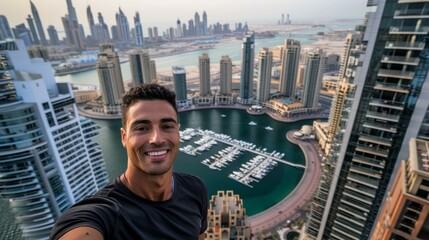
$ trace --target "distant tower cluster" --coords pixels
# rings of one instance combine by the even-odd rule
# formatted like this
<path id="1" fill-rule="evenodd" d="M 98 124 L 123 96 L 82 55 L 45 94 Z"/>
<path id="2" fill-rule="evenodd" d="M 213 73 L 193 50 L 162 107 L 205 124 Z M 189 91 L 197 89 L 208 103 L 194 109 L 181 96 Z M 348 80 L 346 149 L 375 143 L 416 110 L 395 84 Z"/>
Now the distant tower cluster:
<path id="1" fill-rule="evenodd" d="M 102 44 L 100 48 L 99 60 L 96 66 L 97 71 L 100 84 L 101 96 L 102 94 L 103 107 L 102 111 L 106 114 L 117 114 L 121 113 L 122 96 L 124 93 L 124 87 L 118 54 L 114 50 L 113 44 Z"/>
<path id="2" fill-rule="evenodd" d="M 217 194 L 212 196 L 210 202 L 207 219 L 208 227 L 205 233 L 205 239 L 235 239 L 240 240 L 251 239 L 251 229 L 246 218 L 246 210 L 243 205 L 243 202 L 239 195 L 236 194 L 232 191 L 218 191 Z"/>
<path id="3" fill-rule="evenodd" d="M 0 137 L 1 141 L 0 162 L 0 171 L 1 179 L 0 198 L 8 201 L 22 232 L 22 238 L 29 239 L 48 239 L 51 230 L 57 218 L 72 205 L 87 196 L 94 193 L 109 182 L 104 160 L 98 144 L 90 138 L 97 135 L 99 127 L 91 120 L 79 117 L 72 88 L 69 83 L 56 83 L 50 64 L 38 61 L 32 61 L 27 54 L 26 47 L 21 39 L 17 40 L 0 41 L 0 75 L 2 96 L 0 102 Z"/>
<path id="4" fill-rule="evenodd" d="M 278 20 L 278 24 L 281 25 L 290 25 L 291 23 L 291 21 L 289 17 L 289 14 L 286 15 L 286 20 L 285 17 L 284 13 L 282 13 L 281 18 L 282 19 Z"/>

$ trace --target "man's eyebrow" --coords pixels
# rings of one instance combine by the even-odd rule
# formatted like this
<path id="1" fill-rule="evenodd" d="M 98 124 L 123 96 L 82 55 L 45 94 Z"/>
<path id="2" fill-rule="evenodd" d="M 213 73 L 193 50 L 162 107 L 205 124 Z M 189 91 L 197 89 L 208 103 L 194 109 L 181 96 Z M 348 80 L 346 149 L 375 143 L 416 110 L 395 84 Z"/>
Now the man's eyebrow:
<path id="1" fill-rule="evenodd" d="M 150 120 L 144 119 L 140 119 L 142 120 L 137 120 L 131 123 L 131 127 L 132 127 L 139 124 L 150 124 L 151 122 Z M 167 118 L 162 118 L 160 121 L 161 123 L 165 123 L 172 122 L 177 124 L 177 120 L 173 118 L 169 118 L 171 117 Z"/>

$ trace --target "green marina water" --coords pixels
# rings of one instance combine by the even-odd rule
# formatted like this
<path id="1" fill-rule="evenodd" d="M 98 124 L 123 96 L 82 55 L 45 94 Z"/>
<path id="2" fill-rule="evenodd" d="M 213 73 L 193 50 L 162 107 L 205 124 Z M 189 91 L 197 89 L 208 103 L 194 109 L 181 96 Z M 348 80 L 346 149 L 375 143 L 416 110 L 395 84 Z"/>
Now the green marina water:
<path id="1" fill-rule="evenodd" d="M 203 179 L 207 186 L 210 196 L 215 194 L 220 190 L 232 190 L 241 196 L 248 215 L 254 215 L 271 207 L 287 196 L 297 185 L 302 177 L 304 170 L 280 163 L 260 181 L 251 183 L 253 189 L 227 177 L 233 171 L 237 171 L 241 165 L 256 155 L 246 151 L 234 161 L 220 171 L 211 169 L 200 162 L 228 146 L 220 142 L 208 151 L 204 151 L 202 155 L 192 156 L 180 152 L 175 163 L 175 171 L 190 173 Z M 206 129 L 231 136 L 231 138 L 241 140 L 255 144 L 257 148 L 266 148 L 268 152 L 277 151 L 285 154 L 284 159 L 291 162 L 305 165 L 304 155 L 299 147 L 287 141 L 285 135 L 289 130 L 298 129 L 305 124 L 311 124 L 313 120 L 307 120 L 294 123 L 284 123 L 275 120 L 266 115 L 257 116 L 248 114 L 245 110 L 219 108 L 181 112 L 179 116 L 182 130 L 186 128 L 195 128 Z M 120 131 L 121 124 L 120 120 L 95 120 L 101 127 L 99 136 L 95 139 L 102 147 L 107 169 L 111 180 L 118 176 L 126 169 L 127 160 L 125 149 L 121 146 Z M 181 146 L 185 146 L 193 143 L 184 141 Z M 257 122 L 254 126 L 247 124 L 252 121 Z M 265 129 L 266 125 L 272 127 L 272 131 Z"/>

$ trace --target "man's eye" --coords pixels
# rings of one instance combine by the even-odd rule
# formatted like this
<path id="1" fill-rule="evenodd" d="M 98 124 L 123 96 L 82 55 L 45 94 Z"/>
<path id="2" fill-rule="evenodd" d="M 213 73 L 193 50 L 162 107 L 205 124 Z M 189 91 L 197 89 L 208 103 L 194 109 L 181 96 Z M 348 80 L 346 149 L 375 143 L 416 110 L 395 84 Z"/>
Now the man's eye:
<path id="1" fill-rule="evenodd" d="M 165 124 L 164 129 L 173 129 L 176 127 L 173 125 L 166 125 Z"/>
<path id="2" fill-rule="evenodd" d="M 148 130 L 148 128 L 143 126 L 139 126 L 134 129 L 137 131 L 144 131 Z"/>

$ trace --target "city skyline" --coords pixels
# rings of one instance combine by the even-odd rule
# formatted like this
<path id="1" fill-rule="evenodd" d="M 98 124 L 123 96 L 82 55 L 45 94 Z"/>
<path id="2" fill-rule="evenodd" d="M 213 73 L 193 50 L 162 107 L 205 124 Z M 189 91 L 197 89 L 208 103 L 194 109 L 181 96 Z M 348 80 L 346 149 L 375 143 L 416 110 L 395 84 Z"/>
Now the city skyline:
<path id="1" fill-rule="evenodd" d="M 130 20 L 139 11 L 144 32 L 146 32 L 148 27 L 158 26 L 161 31 L 165 31 L 168 27 L 175 26 L 178 18 L 182 22 L 186 22 L 194 16 L 197 11 L 201 16 L 205 10 L 207 12 L 209 25 L 218 22 L 226 22 L 232 24 L 236 22 L 247 22 L 250 24 L 276 24 L 281 18 L 282 14 L 289 14 L 292 21 L 314 21 L 318 19 L 326 21 L 336 19 L 359 19 L 365 11 L 366 1 L 362 0 L 349 2 L 337 0 L 332 0 L 320 2 L 311 2 L 307 0 L 297 2 L 293 1 L 288 2 L 275 0 L 270 4 L 262 3 L 250 5 L 241 0 L 230 2 L 224 0 L 213 2 L 200 2 L 188 0 L 177 2 L 167 2 L 165 0 L 146 2 L 134 0 L 116 1 L 112 4 L 106 7 L 104 2 L 100 0 L 74 0 L 73 3 L 79 23 L 83 25 L 86 34 L 90 33 L 87 17 L 87 8 L 89 4 L 95 17 L 100 11 L 109 26 L 116 24 L 115 15 L 120 8 Z M 45 33 L 49 25 L 54 25 L 62 36 L 64 30 L 60 18 L 67 14 L 67 6 L 65 0 L 32 0 L 31 2 L 37 7 L 44 27 Z M 26 18 L 31 12 L 30 0 L 5 0 L 0 15 L 5 15 L 8 19 L 9 23 L 12 28 L 21 23 L 26 23 Z M 166 10 L 165 6 L 169 6 L 169 9 L 174 9 L 174 12 Z M 229 6 L 227 9 L 223 6 Z M 158 11 L 161 9 L 166 11 Z M 331 13 L 335 13 L 334 17 Z"/>

